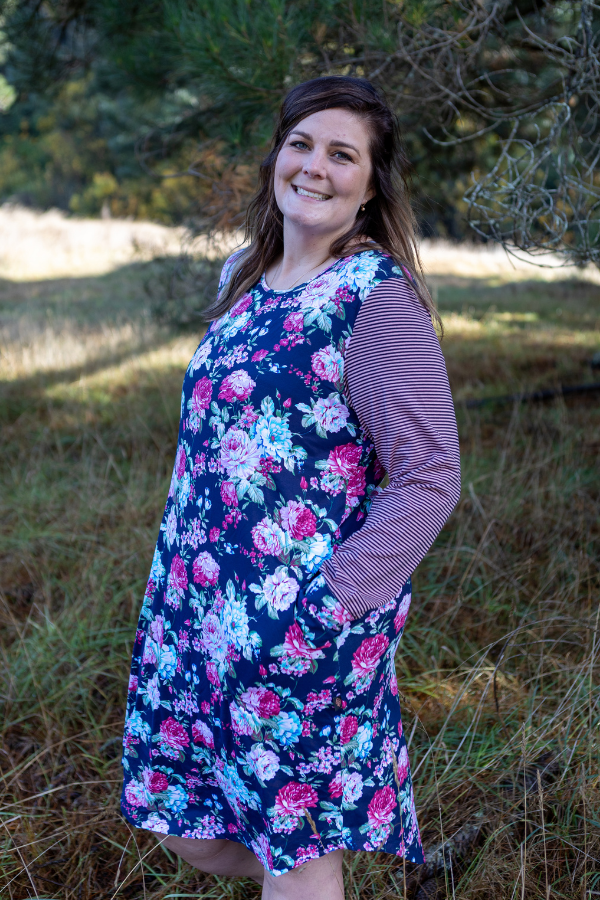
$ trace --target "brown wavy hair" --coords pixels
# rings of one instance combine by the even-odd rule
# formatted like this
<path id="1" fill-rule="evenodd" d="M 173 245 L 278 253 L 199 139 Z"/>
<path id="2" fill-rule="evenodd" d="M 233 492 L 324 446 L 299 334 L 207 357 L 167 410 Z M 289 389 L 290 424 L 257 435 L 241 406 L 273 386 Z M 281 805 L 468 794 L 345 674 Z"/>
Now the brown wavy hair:
<path id="1" fill-rule="evenodd" d="M 301 83 L 292 89 L 283 101 L 273 138 L 271 151 L 261 165 L 259 189 L 249 206 L 246 219 L 246 240 L 249 245 L 236 260 L 229 282 L 205 312 L 206 320 L 217 319 L 231 308 L 241 295 L 256 284 L 267 269 L 283 252 L 283 217 L 276 203 L 274 187 L 274 173 L 277 156 L 289 133 L 302 120 L 312 114 L 326 109 L 339 108 L 346 109 L 364 119 L 369 128 L 372 169 L 371 186 L 376 193 L 363 212 L 359 211 L 352 227 L 330 245 L 330 255 L 337 258 L 371 249 L 378 249 L 390 255 L 408 274 L 414 289 L 435 322 L 442 324 L 425 281 L 417 245 L 415 220 L 409 198 L 409 181 L 410 165 L 403 148 L 397 119 L 383 98 L 371 83 L 365 79 L 342 76 L 327 76 Z"/>

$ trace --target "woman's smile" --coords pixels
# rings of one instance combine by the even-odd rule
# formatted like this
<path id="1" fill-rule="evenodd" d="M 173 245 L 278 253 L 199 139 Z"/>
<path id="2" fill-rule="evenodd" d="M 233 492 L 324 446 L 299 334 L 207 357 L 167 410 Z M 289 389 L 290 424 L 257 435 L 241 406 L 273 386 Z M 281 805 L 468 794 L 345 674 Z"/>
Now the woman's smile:
<path id="1" fill-rule="evenodd" d="M 312 199 L 320 201 L 325 201 L 331 199 L 331 195 L 318 192 L 301 187 L 297 185 L 292 184 L 292 188 L 298 195 Z"/>

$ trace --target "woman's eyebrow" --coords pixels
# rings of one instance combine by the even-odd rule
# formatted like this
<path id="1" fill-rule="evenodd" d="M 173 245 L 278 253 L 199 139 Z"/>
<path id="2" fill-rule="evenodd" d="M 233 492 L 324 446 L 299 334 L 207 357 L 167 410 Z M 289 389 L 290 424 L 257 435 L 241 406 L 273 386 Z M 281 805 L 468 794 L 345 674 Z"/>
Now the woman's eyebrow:
<path id="1" fill-rule="evenodd" d="M 346 147 L 353 150 L 360 158 L 360 151 L 353 145 L 349 143 L 339 140 L 331 140 L 329 146 L 332 147 Z M 289 134 L 296 134 L 301 136 L 310 141 L 314 141 L 311 135 L 298 129 L 293 129 Z"/>

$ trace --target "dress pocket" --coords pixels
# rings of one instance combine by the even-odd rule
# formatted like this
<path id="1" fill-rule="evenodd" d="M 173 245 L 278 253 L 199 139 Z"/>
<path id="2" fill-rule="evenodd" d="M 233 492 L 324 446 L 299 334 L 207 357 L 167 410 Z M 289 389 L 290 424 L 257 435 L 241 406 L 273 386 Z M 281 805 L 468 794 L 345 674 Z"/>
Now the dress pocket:
<path id="1" fill-rule="evenodd" d="M 307 638 L 313 641 L 334 640 L 351 621 L 351 617 L 343 605 L 332 593 L 323 575 L 318 575 L 298 595 L 295 602 L 295 618 Z"/>

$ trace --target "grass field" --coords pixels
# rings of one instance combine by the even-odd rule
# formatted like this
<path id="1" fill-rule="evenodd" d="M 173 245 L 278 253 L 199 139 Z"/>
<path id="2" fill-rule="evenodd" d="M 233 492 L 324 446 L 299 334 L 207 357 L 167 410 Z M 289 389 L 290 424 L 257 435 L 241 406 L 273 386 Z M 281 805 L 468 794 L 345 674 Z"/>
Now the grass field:
<path id="1" fill-rule="evenodd" d="M 347 898 L 366 900 L 407 897 L 591 899 L 600 895 L 600 578 L 600 394 L 542 404 L 466 408 L 463 399 L 599 380 L 589 361 L 600 348 L 600 287 L 588 281 L 536 281 L 476 274 L 468 278 L 439 272 L 432 278 L 447 331 L 443 344 L 457 405 L 463 462 L 463 498 L 415 578 L 415 599 L 397 662 L 423 839 L 430 852 L 426 885 L 417 886 L 413 871 L 387 855 L 347 854 Z M 157 276 L 152 263 L 133 263 L 102 275 L 0 282 L 1 472 L 0 520 L 1 548 L 0 636 L 2 680 L 0 894 L 14 900 L 30 897 L 75 900 L 259 897 L 255 886 L 199 875 L 158 848 L 152 835 L 131 831 L 118 814 L 120 740 L 131 643 L 174 457 L 181 379 L 200 333 L 176 334 L 149 318 L 146 284 Z M 454 854 L 434 851 L 448 838 Z"/>

